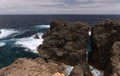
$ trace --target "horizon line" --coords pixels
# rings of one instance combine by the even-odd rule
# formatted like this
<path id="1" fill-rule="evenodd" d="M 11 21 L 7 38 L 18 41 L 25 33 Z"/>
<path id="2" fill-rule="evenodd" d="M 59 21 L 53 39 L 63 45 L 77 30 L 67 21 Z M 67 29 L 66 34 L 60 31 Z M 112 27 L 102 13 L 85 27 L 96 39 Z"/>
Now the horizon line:
<path id="1" fill-rule="evenodd" d="M 0 16 L 3 15 L 120 15 L 120 14 L 0 14 Z"/>

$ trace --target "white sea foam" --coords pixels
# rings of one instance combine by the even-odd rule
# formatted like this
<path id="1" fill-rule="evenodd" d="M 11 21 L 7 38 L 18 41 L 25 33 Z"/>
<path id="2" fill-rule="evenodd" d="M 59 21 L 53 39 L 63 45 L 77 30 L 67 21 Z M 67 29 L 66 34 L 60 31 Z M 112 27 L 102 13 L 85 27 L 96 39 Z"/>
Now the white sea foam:
<path id="1" fill-rule="evenodd" d="M 94 76 L 104 76 L 104 73 L 96 69 L 91 66 L 90 65 L 91 72 L 93 75 Z"/>
<path id="2" fill-rule="evenodd" d="M 18 31 L 14 29 L 0 29 L 1 34 L 0 32 L 0 38 L 4 38 L 11 35 L 11 34 L 18 33 Z"/>
<path id="3" fill-rule="evenodd" d="M 86 52 L 86 61 L 88 61 L 88 52 Z"/>
<path id="4" fill-rule="evenodd" d="M 91 36 L 91 31 L 90 32 L 89 30 L 88 35 Z"/>
<path id="5" fill-rule="evenodd" d="M 36 25 L 38 26 L 33 26 L 36 28 L 50 28 L 50 25 Z"/>
<path id="6" fill-rule="evenodd" d="M 43 41 L 42 36 L 43 34 L 42 33 L 38 33 L 38 35 L 40 39 L 36 39 L 35 40 L 34 35 L 30 37 L 18 39 L 15 43 L 17 45 L 21 47 L 24 47 L 31 50 L 31 52 L 35 53 L 39 53 L 37 51 L 37 47 L 41 44 L 42 44 Z M 27 51 L 27 50 L 26 49 L 26 51 Z"/>
<path id="7" fill-rule="evenodd" d="M 7 45 L 5 44 L 7 43 L 1 42 L 0 43 L 0 47 Z"/>

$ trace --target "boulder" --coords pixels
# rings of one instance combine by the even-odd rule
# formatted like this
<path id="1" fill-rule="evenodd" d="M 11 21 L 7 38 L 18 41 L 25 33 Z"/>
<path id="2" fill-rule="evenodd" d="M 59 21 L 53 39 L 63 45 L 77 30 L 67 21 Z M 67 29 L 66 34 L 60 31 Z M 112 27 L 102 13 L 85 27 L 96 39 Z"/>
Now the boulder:
<path id="1" fill-rule="evenodd" d="M 89 64 L 100 70 L 101 70 L 105 71 L 105 74 L 107 69 L 109 71 L 113 69 L 114 68 L 109 68 L 109 66 L 111 67 L 110 65 L 116 61 L 111 61 L 111 59 L 114 59 L 113 54 L 111 52 L 115 50 L 113 50 L 111 51 L 112 48 L 114 43 L 117 41 L 120 41 L 120 22 L 111 20 L 107 19 L 109 20 L 106 20 L 93 26 L 92 29 L 91 42 L 92 46 L 91 44 L 92 51 L 89 53 L 88 60 Z M 115 59 L 119 59 L 118 55 L 116 54 L 118 56 L 115 56 Z M 110 75 L 105 75 L 108 76 L 112 76 Z M 118 51 L 120 51 L 119 49 Z"/>
<path id="2" fill-rule="evenodd" d="M 19 58 L 21 59 L 18 59 L 9 66 L 7 67 L 2 68 L 0 71 L 0 76 L 65 76 L 61 73 L 63 68 L 63 67 L 57 64 L 51 62 L 47 63 L 42 59 L 41 58 L 31 59 L 23 58 Z M 60 75 L 56 75 L 56 73 L 58 74 Z"/>
<path id="3" fill-rule="evenodd" d="M 39 34 L 35 34 L 34 39 L 40 39 L 38 35 Z"/>
<path id="4" fill-rule="evenodd" d="M 44 57 L 48 59 L 51 59 L 58 62 L 63 62 L 67 64 L 74 65 L 79 64 L 80 61 L 86 61 L 86 49 L 85 51 L 86 47 L 87 43 L 86 43 L 88 38 L 88 34 L 89 28 L 87 24 L 85 23 L 80 22 L 76 22 L 72 23 L 73 22 L 67 22 L 62 20 L 58 21 L 60 20 L 55 20 L 50 23 L 50 29 L 46 32 L 43 34 L 43 40 L 44 38 L 43 44 L 38 47 L 38 52 Z"/>
<path id="5" fill-rule="evenodd" d="M 49 61 L 50 60 L 52 60 L 57 63 L 63 63 L 67 65 L 76 66 L 81 65 L 85 66 L 81 69 L 82 71 L 84 76 L 92 76 L 84 73 L 87 71 L 90 74 L 89 69 L 90 68 L 85 65 L 86 64 L 89 65 L 86 62 L 86 47 L 87 43 L 88 35 L 89 28 L 87 24 L 82 22 L 69 22 L 61 20 L 55 20 L 50 23 L 50 29 L 46 32 L 43 34 L 43 40 L 44 38 L 43 44 L 38 47 L 38 51 L 43 57 Z M 79 76 L 78 74 L 81 74 L 79 73 L 78 72 L 76 76 L 78 75 Z M 79 71 L 81 72 L 80 69 Z M 83 64 L 84 62 L 85 64 Z M 86 69 L 87 67 L 87 70 Z"/>
<path id="6" fill-rule="evenodd" d="M 70 75 L 71 76 L 84 76 L 84 72 L 83 72 L 81 67 L 79 66 L 75 66 L 73 69 L 73 70 Z"/>
<path id="7" fill-rule="evenodd" d="M 88 70 L 89 66 L 87 63 L 83 63 L 85 64 L 82 64 L 74 66 L 74 67 L 70 75 L 71 76 L 94 76 L 90 73 L 90 69 L 89 68 Z"/>

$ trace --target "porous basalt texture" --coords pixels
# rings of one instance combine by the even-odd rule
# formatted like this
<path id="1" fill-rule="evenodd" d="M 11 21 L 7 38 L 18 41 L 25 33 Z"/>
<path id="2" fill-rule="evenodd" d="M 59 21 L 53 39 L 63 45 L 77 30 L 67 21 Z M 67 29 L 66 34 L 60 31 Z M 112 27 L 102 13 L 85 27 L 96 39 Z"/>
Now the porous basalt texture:
<path id="1" fill-rule="evenodd" d="M 104 70 L 106 73 L 106 70 L 109 71 L 113 69 L 114 68 L 108 68 L 113 66 L 110 66 L 114 64 L 111 64 L 116 62 L 117 61 L 113 61 L 116 59 L 119 59 L 119 57 L 117 53 L 114 55 L 116 56 L 113 56 L 113 52 L 112 51 L 116 52 L 115 51 L 115 50 L 112 50 L 112 47 L 115 45 L 113 45 L 116 41 L 120 41 L 120 22 L 111 20 L 107 19 L 109 20 L 106 20 L 93 26 L 92 29 L 92 33 L 91 37 L 92 41 L 92 51 L 90 53 L 88 58 L 89 58 L 88 60 L 89 64 L 101 70 Z M 116 76 L 116 75 L 105 75 L 108 76 Z M 118 51 L 120 51 L 120 50 L 116 50 Z M 120 63 L 119 60 L 118 63 Z M 120 76 L 118 74 L 117 76 Z M 110 59 L 114 59 L 112 60 Z"/>
<path id="2" fill-rule="evenodd" d="M 88 36 L 89 26 L 88 28 L 87 24 L 80 22 L 75 22 L 75 23 L 63 21 L 64 20 L 55 20 L 50 23 L 50 29 L 46 32 L 44 33 L 43 38 L 44 39 L 43 44 L 38 47 L 38 50 L 40 54 L 44 57 L 48 59 L 50 59 L 54 60 L 58 62 L 61 61 L 67 64 L 74 65 L 80 64 L 78 63 L 81 61 L 86 61 L 86 50 L 85 50 L 86 48 Z"/>
<path id="3" fill-rule="evenodd" d="M 111 55 L 110 60 L 107 67 L 105 71 L 105 76 L 120 76 L 120 41 L 116 41 L 113 45 L 110 53 L 111 53 L 110 57 Z"/>
<path id="4" fill-rule="evenodd" d="M 44 39 L 43 44 L 38 47 L 38 51 L 43 57 L 49 61 L 50 60 L 52 60 L 56 62 L 57 63 L 63 63 L 67 65 L 77 66 L 79 65 L 83 66 L 80 68 L 82 68 L 83 76 L 91 76 L 91 73 L 89 71 L 89 67 L 87 67 L 88 65 L 86 62 L 86 47 L 87 43 L 88 35 L 89 28 L 87 24 L 82 22 L 69 22 L 61 20 L 55 20 L 50 23 L 50 29 L 46 32 L 44 33 L 43 38 Z M 79 76 L 80 73 L 78 74 L 70 75 L 73 76 Z M 81 72 L 80 70 L 79 73 L 80 72 Z"/>
<path id="5" fill-rule="evenodd" d="M 0 71 L 0 76 L 64 76 L 64 74 L 60 74 L 60 72 L 62 72 L 63 67 L 57 64 L 51 62 L 47 63 L 42 59 L 41 58 L 31 59 L 23 58 L 19 58 L 21 59 L 18 59 L 9 66 L 7 67 L 2 68 Z M 59 73 L 59 75 L 57 74 L 55 73 Z"/>

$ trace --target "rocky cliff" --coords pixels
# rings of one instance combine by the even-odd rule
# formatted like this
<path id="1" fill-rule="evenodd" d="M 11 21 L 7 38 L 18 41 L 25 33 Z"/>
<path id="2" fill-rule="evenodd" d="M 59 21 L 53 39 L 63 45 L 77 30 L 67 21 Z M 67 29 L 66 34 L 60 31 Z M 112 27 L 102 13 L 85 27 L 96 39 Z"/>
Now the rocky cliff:
<path id="1" fill-rule="evenodd" d="M 91 36 L 91 40 L 92 44 L 91 45 L 92 51 L 89 53 L 88 62 L 87 64 L 86 59 L 86 48 L 88 37 L 89 28 L 87 24 L 82 22 L 69 22 L 61 20 L 55 20 L 50 23 L 50 29 L 43 34 L 43 40 L 44 38 L 43 44 L 38 47 L 38 51 L 40 54 L 45 60 L 41 59 L 42 58 L 32 59 L 25 59 L 27 58 L 18 59 L 12 64 L 10 66 L 2 68 L 0 71 L 0 76 L 66 76 L 65 65 L 69 65 L 74 67 L 72 70 L 71 74 L 68 76 L 92 76 L 92 74 L 91 74 L 88 63 L 93 66 L 100 70 L 104 71 L 104 76 L 120 76 L 120 22 L 116 21 L 108 20 L 106 20 L 93 26 L 91 32 L 92 32 Z M 39 37 L 36 35 L 34 38 L 38 39 Z"/>
<path id="2" fill-rule="evenodd" d="M 120 76 L 120 67 L 118 67 L 120 63 L 120 49 L 118 49 L 119 47 L 118 48 L 119 43 L 116 41 L 120 41 L 120 22 L 110 20 L 106 20 L 102 22 L 97 24 L 92 27 L 92 51 L 89 55 L 89 60 L 88 60 L 90 65 L 92 65 L 97 68 L 101 70 L 105 71 L 105 76 Z M 112 72 L 116 73 L 113 75 L 111 75 Z"/>
<path id="3" fill-rule="evenodd" d="M 70 76 L 91 76 L 91 73 L 90 73 L 88 64 L 86 62 L 86 47 L 87 43 L 88 35 L 89 28 L 87 24 L 82 22 L 69 22 L 61 20 L 55 20 L 50 23 L 50 29 L 46 32 L 44 33 L 43 38 L 44 39 L 43 44 L 38 47 L 38 50 L 41 55 L 46 59 L 49 61 L 50 60 L 51 60 L 57 63 L 63 63 L 67 65 L 77 66 L 74 68 L 75 69 L 79 68 L 79 70 L 74 71 L 74 69 L 73 71 L 74 73 L 74 74 Z M 77 75 L 77 73 L 75 74 L 75 72 L 76 72 L 79 71 Z M 82 70 L 82 74 L 81 72 Z M 81 68 L 81 71 L 80 69 Z"/>
<path id="4" fill-rule="evenodd" d="M 44 39 L 43 44 L 38 47 L 38 50 L 39 52 L 47 62 L 40 58 L 34 59 L 29 59 L 25 58 L 21 59 L 18 59 L 14 62 L 10 66 L 2 68 L 0 71 L 0 76 L 68 76 L 68 75 L 65 69 L 66 66 L 63 64 L 69 65 L 74 67 L 70 75 L 71 76 L 92 76 L 92 74 L 90 72 L 89 66 L 87 62 L 86 61 L 86 47 L 87 43 L 88 35 L 89 28 L 87 24 L 82 22 L 69 22 L 61 20 L 55 20 L 50 23 L 50 29 L 46 32 L 44 33 L 43 38 Z M 36 39 L 40 38 L 36 35 L 33 37 Z"/>
<path id="5" fill-rule="evenodd" d="M 110 52 L 111 54 L 110 55 L 110 59 L 108 63 L 108 67 L 107 65 L 105 72 L 105 76 L 120 76 L 120 41 L 116 41 L 116 43 L 115 41 Z"/>

